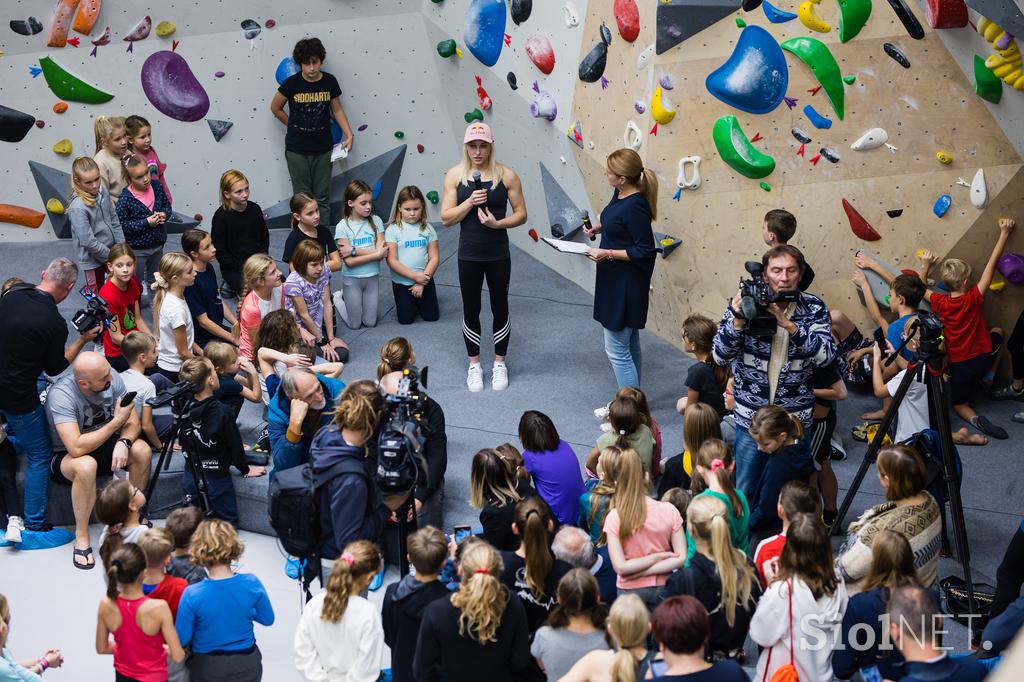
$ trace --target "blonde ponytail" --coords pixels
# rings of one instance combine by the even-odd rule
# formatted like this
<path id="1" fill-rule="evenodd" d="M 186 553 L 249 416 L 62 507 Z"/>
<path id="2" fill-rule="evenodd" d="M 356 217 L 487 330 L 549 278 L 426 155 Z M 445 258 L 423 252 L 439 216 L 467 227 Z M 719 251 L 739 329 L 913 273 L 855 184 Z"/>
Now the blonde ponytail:
<path id="1" fill-rule="evenodd" d="M 727 508 L 721 500 L 710 495 L 702 495 L 694 498 L 687 510 L 687 520 L 694 537 L 709 545 L 710 556 L 717 569 L 721 583 L 721 605 L 725 613 L 726 621 L 731 628 L 735 623 L 737 604 L 745 604 L 749 601 L 753 584 L 753 572 L 742 553 L 732 545 L 730 528 Z"/>
<path id="2" fill-rule="evenodd" d="M 636 450 L 627 448 L 623 450 L 619 462 L 620 466 L 613 499 L 614 507 L 618 512 L 620 523 L 619 533 L 620 541 L 624 543 L 645 525 L 647 510 L 647 482 L 644 476 L 643 464 Z"/>
<path id="3" fill-rule="evenodd" d="M 651 169 L 644 167 L 642 159 L 636 151 L 626 148 L 613 151 L 607 158 L 607 167 L 614 174 L 624 178 L 637 187 L 649 204 L 652 220 L 657 218 L 657 199 L 659 183 L 655 174 Z"/>
<path id="4" fill-rule="evenodd" d="M 276 263 L 269 255 L 260 253 L 250 256 L 243 265 L 243 290 L 239 296 L 236 314 L 236 322 L 232 327 L 232 334 L 236 340 L 240 338 L 242 309 L 247 296 L 255 287 L 256 282 L 264 278 L 271 267 Z M 251 347 L 255 349 L 258 345 L 256 339 L 250 338 Z M 227 171 L 226 175 L 237 171 Z M 255 359 L 255 350 L 253 356 Z"/>
<path id="5" fill-rule="evenodd" d="M 609 630 L 618 650 L 613 662 L 611 673 L 611 682 L 636 682 L 637 661 L 630 651 L 634 647 L 645 646 L 650 624 L 650 615 L 642 600 L 636 594 L 623 594 L 616 599 L 609 612 L 608 622 Z"/>
<path id="6" fill-rule="evenodd" d="M 498 578 L 503 570 L 501 558 L 497 551 L 488 543 L 480 542 L 471 545 L 463 551 L 459 564 L 461 583 L 459 589 L 449 600 L 460 611 L 459 622 L 460 635 L 474 639 L 479 643 L 497 642 L 497 633 L 508 602 L 508 593 Z"/>
<path id="7" fill-rule="evenodd" d="M 375 574 L 380 570 L 381 558 L 379 551 L 371 542 L 360 540 L 348 544 L 335 562 L 325 588 L 326 592 L 320 619 L 333 623 L 338 623 L 346 611 L 349 598 L 358 593 L 361 582 L 368 576 Z"/>
<path id="8" fill-rule="evenodd" d="M 160 308 L 174 278 L 179 277 L 193 267 L 191 258 L 184 253 L 171 251 L 164 253 L 159 262 L 158 272 L 154 273 L 153 287 L 156 291 L 153 301 L 153 329 L 154 337 L 159 339 L 160 329 Z"/>

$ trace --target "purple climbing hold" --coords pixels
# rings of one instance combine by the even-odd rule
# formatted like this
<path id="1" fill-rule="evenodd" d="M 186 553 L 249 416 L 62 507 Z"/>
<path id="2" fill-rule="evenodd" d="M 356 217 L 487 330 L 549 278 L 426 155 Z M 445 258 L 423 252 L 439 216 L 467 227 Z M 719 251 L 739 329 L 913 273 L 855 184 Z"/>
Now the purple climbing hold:
<path id="1" fill-rule="evenodd" d="M 1013 284 L 1021 284 L 1024 280 L 1024 256 L 1016 253 L 1007 253 L 1000 258 L 998 262 L 998 270 L 1006 279 Z"/>
<path id="2" fill-rule="evenodd" d="M 142 67 L 141 78 L 143 89 L 147 97 L 156 109 L 173 119 L 186 122 L 193 122 L 201 119 L 209 112 L 210 101 L 206 91 L 194 75 L 184 58 L 175 52 L 163 50 L 155 53 L 148 57 Z"/>
<path id="3" fill-rule="evenodd" d="M 366 130 L 368 127 L 368 125 L 366 124 L 361 124 L 357 129 L 357 131 L 361 132 Z"/>
<path id="4" fill-rule="evenodd" d="M 225 72 L 221 71 L 218 71 L 213 75 L 217 78 L 221 78 L 225 76 Z"/>

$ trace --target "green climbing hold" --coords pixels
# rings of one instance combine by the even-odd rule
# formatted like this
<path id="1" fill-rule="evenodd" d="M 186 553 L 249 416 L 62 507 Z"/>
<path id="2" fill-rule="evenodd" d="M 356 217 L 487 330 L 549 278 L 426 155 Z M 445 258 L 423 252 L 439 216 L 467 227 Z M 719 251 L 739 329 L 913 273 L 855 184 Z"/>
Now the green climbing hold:
<path id="1" fill-rule="evenodd" d="M 482 111 L 478 108 L 464 114 L 464 119 L 467 124 L 476 121 L 483 121 L 484 119 Z"/>
<path id="2" fill-rule="evenodd" d="M 444 58 L 448 58 L 456 54 L 457 47 L 455 39 L 448 39 L 438 43 L 436 48 L 439 55 Z"/>
<path id="3" fill-rule="evenodd" d="M 114 96 L 98 89 L 75 76 L 56 63 L 49 57 L 43 57 L 39 61 L 45 81 L 55 96 L 63 100 L 92 104 L 99 104 L 111 101 Z"/>
<path id="4" fill-rule="evenodd" d="M 394 132 L 394 136 L 398 139 L 403 139 L 405 135 L 404 131 L 399 130 Z"/>
<path id="5" fill-rule="evenodd" d="M 432 190 L 426 194 L 426 198 L 433 204 L 436 205 L 439 201 L 439 192 Z"/>
<path id="6" fill-rule="evenodd" d="M 745 28 L 747 25 L 745 21 L 741 18 L 737 17 L 735 21 L 737 27 L 740 28 Z"/>
<path id="7" fill-rule="evenodd" d="M 840 42 L 845 43 L 854 38 L 862 29 L 870 16 L 872 9 L 872 0 L 838 0 L 840 12 L 839 31 Z"/>
<path id="8" fill-rule="evenodd" d="M 853 84 L 856 80 L 856 75 L 846 75 L 848 76 L 843 76 L 843 81 L 847 84 Z"/>
<path id="9" fill-rule="evenodd" d="M 772 157 L 761 152 L 752 145 L 740 127 L 736 116 L 726 115 L 716 121 L 713 128 L 713 139 L 719 154 L 728 165 L 741 174 L 749 178 L 758 179 L 768 176 L 774 171 L 776 163 Z"/>
<path id="10" fill-rule="evenodd" d="M 763 181 L 758 184 L 759 185 L 761 189 L 767 192 L 771 192 L 771 186 L 767 183 Z"/>
<path id="11" fill-rule="evenodd" d="M 989 69 L 985 66 L 985 60 L 975 54 L 974 59 L 975 91 L 979 96 L 988 101 L 994 103 L 999 103 L 1002 95 L 1002 81 Z"/>
<path id="12" fill-rule="evenodd" d="M 797 37 L 783 42 L 780 46 L 783 50 L 789 51 L 803 61 L 811 70 L 823 88 L 830 101 L 837 116 L 841 121 L 844 117 L 844 100 L 845 94 L 841 72 L 837 62 L 830 50 L 823 42 L 815 38 L 807 37 Z"/>

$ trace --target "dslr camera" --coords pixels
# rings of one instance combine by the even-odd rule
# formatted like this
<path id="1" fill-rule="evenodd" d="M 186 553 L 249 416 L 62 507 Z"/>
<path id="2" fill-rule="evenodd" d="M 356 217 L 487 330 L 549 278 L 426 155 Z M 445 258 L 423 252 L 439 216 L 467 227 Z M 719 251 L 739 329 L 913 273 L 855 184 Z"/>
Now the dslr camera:
<path id="1" fill-rule="evenodd" d="M 922 359 L 928 359 L 941 355 L 943 351 L 942 346 L 944 339 L 942 321 L 936 313 L 920 311 L 911 327 L 920 334 L 918 345 L 918 352 Z"/>
<path id="2" fill-rule="evenodd" d="M 375 480 L 378 487 L 385 495 L 409 493 L 414 488 L 417 482 L 426 478 L 426 462 L 422 451 L 426 438 L 423 412 L 426 404 L 426 393 L 420 388 L 421 378 L 425 388 L 427 377 L 427 367 L 419 374 L 414 368 L 404 369 L 403 376 L 395 395 L 386 395 L 382 426 L 378 438 L 377 466 Z"/>
<path id="3" fill-rule="evenodd" d="M 759 261 L 747 261 L 744 267 L 751 277 L 740 281 L 741 298 L 739 311 L 733 311 L 746 321 L 746 332 L 756 337 L 771 337 L 777 332 L 777 318 L 767 309 L 768 305 L 777 303 L 786 304 L 798 300 L 799 291 L 774 291 L 763 277 L 764 267 Z"/>
<path id="4" fill-rule="evenodd" d="M 86 307 L 75 312 L 71 320 L 72 324 L 79 334 L 83 334 L 99 326 L 106 330 L 114 319 L 109 310 L 108 303 L 94 291 L 87 286 L 80 289 L 80 293 L 86 300 Z"/>

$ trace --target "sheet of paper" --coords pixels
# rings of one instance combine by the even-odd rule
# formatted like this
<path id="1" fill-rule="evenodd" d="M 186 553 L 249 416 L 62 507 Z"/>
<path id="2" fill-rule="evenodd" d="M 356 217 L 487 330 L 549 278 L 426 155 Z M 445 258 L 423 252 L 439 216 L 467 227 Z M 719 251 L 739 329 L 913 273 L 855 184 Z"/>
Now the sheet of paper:
<path id="1" fill-rule="evenodd" d="M 550 246 L 563 253 L 586 255 L 592 247 L 586 244 L 572 241 L 567 241 L 545 237 L 540 238 Z"/>

